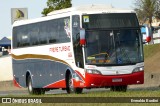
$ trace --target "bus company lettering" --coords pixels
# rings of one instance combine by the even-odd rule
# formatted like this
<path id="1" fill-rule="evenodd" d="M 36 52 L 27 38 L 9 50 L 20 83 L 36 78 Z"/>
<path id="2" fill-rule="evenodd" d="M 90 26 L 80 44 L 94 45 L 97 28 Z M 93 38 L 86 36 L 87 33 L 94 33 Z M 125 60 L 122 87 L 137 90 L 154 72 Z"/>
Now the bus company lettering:
<path id="1" fill-rule="evenodd" d="M 59 52 L 70 51 L 70 46 L 63 46 L 59 47 L 53 47 L 49 49 L 49 51 L 54 52 Z"/>

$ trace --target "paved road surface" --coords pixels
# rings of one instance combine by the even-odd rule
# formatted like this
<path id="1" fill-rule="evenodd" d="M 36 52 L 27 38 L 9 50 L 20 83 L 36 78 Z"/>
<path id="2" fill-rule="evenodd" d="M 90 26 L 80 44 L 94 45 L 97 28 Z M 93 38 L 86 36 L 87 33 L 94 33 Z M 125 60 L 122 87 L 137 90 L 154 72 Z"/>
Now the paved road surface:
<path id="1" fill-rule="evenodd" d="M 0 81 L 5 81 L 12 80 L 13 79 L 12 68 L 12 59 L 10 55 L 8 55 L 6 56 L 0 57 Z"/>
<path id="2" fill-rule="evenodd" d="M 29 95 L 27 90 L 15 90 L 11 91 L 0 91 L 0 96 L 14 95 Z M 66 92 L 66 90 L 56 89 L 58 90 L 54 90 L 48 91 L 44 94 L 65 94 Z M 95 91 L 93 92 L 98 91 L 106 91 L 109 89 L 101 88 L 99 89 L 90 89 L 92 90 L 85 89 L 84 88 L 83 93 L 91 92 Z"/>
<path id="3" fill-rule="evenodd" d="M 12 91 L 0 91 L 0 96 L 16 95 L 29 95 L 27 90 L 16 90 Z M 144 88 L 129 88 L 128 91 L 139 91 L 143 90 L 154 91 L 160 90 L 160 87 L 158 86 L 154 87 L 150 87 Z M 101 88 L 97 88 L 99 89 L 85 89 L 84 88 L 83 93 L 98 92 L 106 92 L 104 91 L 109 92 L 109 89 Z M 46 94 L 65 94 L 66 92 L 66 90 L 56 89 L 58 90 L 52 90 L 45 93 Z"/>

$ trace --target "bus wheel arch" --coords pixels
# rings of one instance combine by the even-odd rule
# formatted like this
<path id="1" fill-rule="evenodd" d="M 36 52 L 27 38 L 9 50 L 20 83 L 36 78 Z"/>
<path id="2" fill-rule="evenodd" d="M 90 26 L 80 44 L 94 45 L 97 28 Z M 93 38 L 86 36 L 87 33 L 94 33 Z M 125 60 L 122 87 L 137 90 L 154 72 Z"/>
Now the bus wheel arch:
<path id="1" fill-rule="evenodd" d="M 83 89 L 84 88 L 76 88 L 74 87 L 73 74 L 70 70 L 67 70 L 66 73 L 65 77 L 66 85 L 66 89 L 67 93 L 70 93 L 68 94 L 73 93 L 78 93 L 76 94 L 82 93 Z"/>
<path id="2" fill-rule="evenodd" d="M 28 87 L 28 77 L 32 75 L 28 72 L 26 74 L 26 87 Z"/>
<path id="3" fill-rule="evenodd" d="M 33 85 L 33 80 L 30 73 L 28 71 L 26 74 L 26 85 L 28 89 L 29 94 L 34 95 L 38 95 L 45 94 L 45 89 L 39 88 L 34 88 Z"/>

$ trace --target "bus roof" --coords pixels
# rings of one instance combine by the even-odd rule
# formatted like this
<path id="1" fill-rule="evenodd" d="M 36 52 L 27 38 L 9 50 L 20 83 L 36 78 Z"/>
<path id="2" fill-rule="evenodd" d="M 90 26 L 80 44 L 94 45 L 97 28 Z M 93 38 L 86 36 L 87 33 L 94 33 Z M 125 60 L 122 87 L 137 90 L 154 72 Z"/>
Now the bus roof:
<path id="1" fill-rule="evenodd" d="M 95 5 L 93 4 L 89 5 L 87 5 L 75 7 L 73 7 L 65 9 L 57 10 L 49 13 L 48 16 L 60 14 L 65 13 L 77 11 L 78 12 L 81 14 L 85 14 L 100 13 L 129 13 L 134 12 L 133 10 L 125 9 L 114 8 L 112 5 L 98 4 Z"/>
<path id="2" fill-rule="evenodd" d="M 125 9 L 121 9 L 115 8 L 110 5 L 96 4 L 97 5 L 91 4 L 93 5 L 87 5 L 75 7 L 68 8 L 54 11 L 49 13 L 46 17 L 42 17 L 34 19 L 23 20 L 15 21 L 13 24 L 13 26 L 26 25 L 24 24 L 35 23 L 37 22 L 49 20 L 54 18 L 63 17 L 65 13 L 66 14 L 68 15 L 68 16 L 72 14 L 94 14 L 98 13 L 96 14 L 101 13 L 131 13 L 135 12 L 133 10 Z"/>

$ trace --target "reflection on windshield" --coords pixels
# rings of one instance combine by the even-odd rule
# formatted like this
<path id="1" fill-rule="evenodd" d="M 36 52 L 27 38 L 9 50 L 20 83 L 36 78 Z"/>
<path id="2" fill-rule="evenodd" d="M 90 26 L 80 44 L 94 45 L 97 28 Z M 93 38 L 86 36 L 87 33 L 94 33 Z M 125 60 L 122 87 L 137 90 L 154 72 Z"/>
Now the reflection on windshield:
<path id="1" fill-rule="evenodd" d="M 87 31 L 86 34 L 86 41 L 87 39 L 86 50 L 85 50 L 87 57 L 86 55 L 86 60 L 88 64 L 126 64 L 130 64 L 139 62 L 143 61 L 142 47 L 140 34 L 139 30 L 132 30 L 124 29 L 122 30 L 117 30 L 99 31 Z"/>

